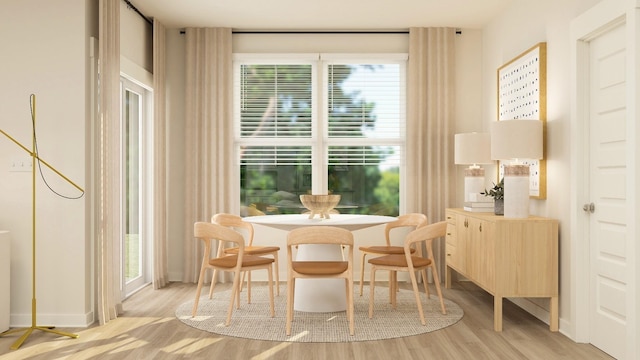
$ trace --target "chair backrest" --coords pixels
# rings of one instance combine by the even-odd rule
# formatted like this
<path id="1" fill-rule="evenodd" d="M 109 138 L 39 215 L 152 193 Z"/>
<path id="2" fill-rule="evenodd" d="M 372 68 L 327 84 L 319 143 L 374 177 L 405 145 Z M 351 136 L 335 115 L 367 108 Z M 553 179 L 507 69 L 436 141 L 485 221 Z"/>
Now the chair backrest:
<path id="1" fill-rule="evenodd" d="M 348 249 L 348 255 L 346 260 L 347 266 L 344 272 L 346 274 L 351 274 L 353 265 L 353 249 L 354 241 L 352 232 L 342 228 L 331 226 L 310 226 L 297 228 L 289 232 L 287 238 L 287 256 L 290 270 L 292 270 L 293 261 L 292 248 L 299 245 L 316 244 L 324 244 L 346 246 Z"/>
<path id="2" fill-rule="evenodd" d="M 251 246 L 253 242 L 254 234 L 254 229 L 251 223 L 243 221 L 242 217 L 233 214 L 223 213 L 218 213 L 212 217 L 212 222 L 219 224 L 223 226 L 238 229 L 244 229 L 247 233 L 247 246 Z"/>
<path id="3" fill-rule="evenodd" d="M 194 237 L 203 241 L 205 245 L 205 256 L 210 253 L 212 240 L 219 240 L 223 242 L 231 242 L 236 244 L 239 248 L 238 256 L 242 257 L 244 253 L 244 238 L 241 234 L 234 230 L 216 223 L 204 222 L 196 222 L 194 225 Z"/>
<path id="4" fill-rule="evenodd" d="M 385 229 L 385 239 L 388 247 L 391 245 L 391 239 L 390 235 L 392 230 L 396 228 L 405 227 L 413 227 L 414 229 L 425 225 L 428 223 L 426 215 L 419 213 L 411 213 L 398 216 L 396 220 L 393 221 L 386 224 Z"/>
<path id="5" fill-rule="evenodd" d="M 427 250 L 427 256 L 431 258 L 432 256 L 432 245 L 433 239 L 446 236 L 447 222 L 445 221 L 441 221 L 436 223 L 424 225 L 410 232 L 405 239 L 404 247 L 405 249 L 405 254 L 409 259 L 410 255 L 410 248 L 415 244 L 419 242 L 425 242 Z"/>
<path id="6" fill-rule="evenodd" d="M 303 244 L 328 244 L 347 245 L 353 247 L 354 241 L 351 231 L 342 228 L 331 226 L 311 226 L 307 227 L 302 227 L 289 231 L 287 239 L 287 246 L 293 246 Z"/>

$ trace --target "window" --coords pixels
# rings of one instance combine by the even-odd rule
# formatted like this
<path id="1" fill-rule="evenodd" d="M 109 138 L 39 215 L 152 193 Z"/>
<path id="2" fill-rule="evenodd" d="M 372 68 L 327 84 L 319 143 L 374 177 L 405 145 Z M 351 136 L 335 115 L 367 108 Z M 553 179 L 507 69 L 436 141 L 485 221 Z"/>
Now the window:
<path id="1" fill-rule="evenodd" d="M 264 214 L 301 213 L 299 195 L 309 193 L 327 193 L 340 194 L 342 198 L 337 210 L 343 213 L 355 213 L 399 215 L 401 179 L 404 170 L 405 116 L 405 78 L 406 56 L 389 55 L 352 58 L 344 56 L 315 54 L 312 59 L 309 55 L 275 59 L 253 58 L 239 55 L 235 65 L 235 98 L 236 150 L 239 155 L 240 181 L 240 199 L 244 215 Z"/>

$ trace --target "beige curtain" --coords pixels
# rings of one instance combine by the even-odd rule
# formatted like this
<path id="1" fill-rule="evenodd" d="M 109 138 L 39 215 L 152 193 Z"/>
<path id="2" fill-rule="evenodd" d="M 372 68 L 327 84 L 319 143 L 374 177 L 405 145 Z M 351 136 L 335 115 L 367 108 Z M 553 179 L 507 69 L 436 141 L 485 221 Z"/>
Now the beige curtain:
<path id="1" fill-rule="evenodd" d="M 426 214 L 430 223 L 445 220 L 445 208 L 452 205 L 455 187 L 454 174 L 455 168 L 453 154 L 455 94 L 454 90 L 455 58 L 454 46 L 455 36 L 455 28 L 410 28 L 408 80 L 408 96 L 407 145 L 408 151 L 407 160 L 408 188 L 411 194 L 407 199 L 407 212 L 420 212 Z M 441 281 L 444 274 L 444 245 L 441 240 L 433 247 Z"/>
<path id="2" fill-rule="evenodd" d="M 233 212 L 233 203 L 238 201 L 230 195 L 235 186 L 232 181 L 234 154 L 233 150 L 232 87 L 232 33 L 230 28 L 186 28 L 186 86 L 185 101 L 186 145 L 185 172 L 186 184 L 184 251 L 184 282 L 197 282 L 202 258 L 202 250 L 193 237 L 193 226 L 195 221 L 209 221 L 216 212 Z"/>
<path id="3" fill-rule="evenodd" d="M 154 289 L 159 289 L 168 284 L 167 227 L 167 169 L 166 164 L 167 160 L 166 139 L 166 91 L 165 87 L 166 61 L 166 31 L 164 25 L 157 20 L 153 22 L 153 66 L 154 100 L 153 143 L 153 182 L 153 204 L 153 269 L 152 280 Z"/>
<path id="4" fill-rule="evenodd" d="M 97 198 L 98 207 L 96 257 L 97 255 L 97 306 L 99 323 L 102 325 L 117 317 L 122 311 L 122 305 L 120 301 L 120 269 L 119 212 L 120 146 L 120 105 L 119 90 L 120 68 L 120 0 L 99 0 L 99 98 L 100 168 Z"/>

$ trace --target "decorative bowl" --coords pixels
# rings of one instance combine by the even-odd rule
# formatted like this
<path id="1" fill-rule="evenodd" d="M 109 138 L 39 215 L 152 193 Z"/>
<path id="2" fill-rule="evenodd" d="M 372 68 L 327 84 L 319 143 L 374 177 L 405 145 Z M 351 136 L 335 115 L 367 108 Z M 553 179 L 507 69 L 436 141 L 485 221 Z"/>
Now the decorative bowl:
<path id="1" fill-rule="evenodd" d="M 308 194 L 304 195 L 300 195 L 300 200 L 303 206 L 310 211 L 309 219 L 312 219 L 316 214 L 320 215 L 320 218 L 324 218 L 329 219 L 330 217 L 329 213 L 337 206 L 341 199 L 341 195 L 311 195 Z"/>

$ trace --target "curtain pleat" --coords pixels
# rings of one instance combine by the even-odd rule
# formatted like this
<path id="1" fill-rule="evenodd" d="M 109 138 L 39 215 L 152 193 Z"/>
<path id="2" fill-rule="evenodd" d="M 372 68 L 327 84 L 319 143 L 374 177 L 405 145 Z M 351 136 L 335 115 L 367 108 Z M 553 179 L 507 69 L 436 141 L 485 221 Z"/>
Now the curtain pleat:
<path id="1" fill-rule="evenodd" d="M 168 284 L 168 258 L 167 249 L 168 245 L 167 232 L 167 177 L 166 102 L 166 30 L 163 24 L 156 19 L 153 25 L 153 71 L 154 93 L 153 150 L 153 237 L 153 269 L 152 280 L 154 289 L 160 289 Z"/>
<path id="2" fill-rule="evenodd" d="M 454 111 L 455 107 L 454 89 L 455 59 L 455 28 L 411 28 L 409 38 L 408 97 L 407 103 L 407 148 L 412 150 L 407 152 L 408 189 L 412 192 L 407 198 L 407 212 L 420 212 L 426 214 L 430 223 L 445 220 L 445 209 L 451 205 L 454 198 L 455 183 L 454 179 L 455 169 L 453 154 L 453 142 L 455 127 Z M 434 243 L 434 254 L 441 280 L 443 280 L 445 261 L 443 239 Z"/>
<path id="3" fill-rule="evenodd" d="M 120 164 L 120 95 L 119 90 L 120 68 L 120 0 L 99 0 L 99 92 L 100 176 L 98 202 L 99 211 L 97 245 L 97 307 L 99 323 L 102 325 L 117 317 L 122 311 L 120 288 L 120 224 L 119 194 Z"/>
<path id="4" fill-rule="evenodd" d="M 236 185 L 232 183 L 234 167 L 233 134 L 233 104 L 232 33 L 230 28 L 187 28 L 185 32 L 186 39 L 185 92 L 186 153 L 185 164 L 186 192 L 185 196 L 184 273 L 183 282 L 197 282 L 203 254 L 201 246 L 193 239 L 193 226 L 195 221 L 209 221 L 214 214 L 220 212 L 233 212 L 236 208 L 233 203 L 238 201 L 231 196 Z M 221 274 L 220 281 L 224 280 L 225 274 Z"/>

